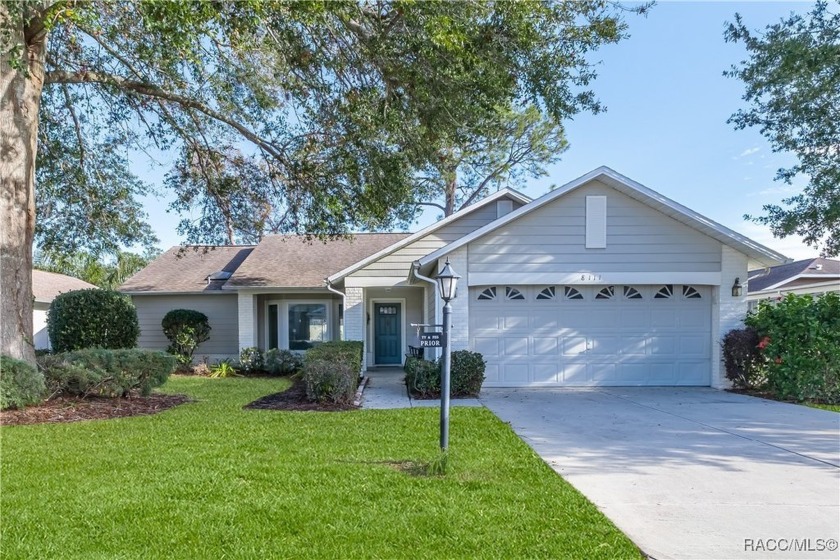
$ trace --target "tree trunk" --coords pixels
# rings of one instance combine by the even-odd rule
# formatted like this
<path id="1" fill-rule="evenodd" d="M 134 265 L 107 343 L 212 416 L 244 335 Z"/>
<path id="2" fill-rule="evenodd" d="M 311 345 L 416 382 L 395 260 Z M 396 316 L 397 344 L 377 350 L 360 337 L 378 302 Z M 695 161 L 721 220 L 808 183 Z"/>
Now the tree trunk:
<path id="1" fill-rule="evenodd" d="M 455 212 L 455 208 L 457 192 L 457 168 L 454 166 L 448 166 L 444 175 L 445 183 L 445 193 L 444 216 L 449 216 Z"/>
<path id="2" fill-rule="evenodd" d="M 11 14 L 16 8 L 13 3 L 2 2 L 0 6 L 0 21 L 11 36 L 11 42 L 3 45 L 0 54 L 0 181 L 3 185 L 0 200 L 0 353 L 35 364 L 33 325 L 32 255 L 35 222 L 34 178 L 40 103 L 44 72 L 45 32 L 37 19 L 29 21 L 25 29 L 22 17 Z M 23 44 L 28 76 L 12 67 L 8 45 Z"/>

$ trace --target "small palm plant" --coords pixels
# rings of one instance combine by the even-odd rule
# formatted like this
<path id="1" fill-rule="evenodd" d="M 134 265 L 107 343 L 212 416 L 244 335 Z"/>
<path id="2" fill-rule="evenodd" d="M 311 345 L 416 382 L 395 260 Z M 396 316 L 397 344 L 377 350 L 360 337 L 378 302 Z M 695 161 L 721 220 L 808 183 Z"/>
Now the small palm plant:
<path id="1" fill-rule="evenodd" d="M 223 360 L 211 367 L 209 377 L 214 378 L 225 378 L 239 376 L 235 368 L 231 364 L 229 360 Z"/>

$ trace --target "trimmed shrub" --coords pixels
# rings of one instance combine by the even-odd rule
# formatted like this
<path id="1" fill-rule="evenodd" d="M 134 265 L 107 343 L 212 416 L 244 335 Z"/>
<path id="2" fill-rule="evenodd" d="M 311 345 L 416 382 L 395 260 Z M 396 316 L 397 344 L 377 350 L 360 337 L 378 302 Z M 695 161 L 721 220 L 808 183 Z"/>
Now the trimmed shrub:
<path id="1" fill-rule="evenodd" d="M 140 331 L 136 310 L 130 299 L 114 291 L 97 289 L 88 289 L 68 292 L 58 295 L 50 305 L 47 321 L 50 341 L 54 352 L 64 352 L 96 347 L 112 349 L 132 348 L 136 346 Z"/>
<path id="2" fill-rule="evenodd" d="M 808 400 L 833 404 L 840 403 L 840 294 L 828 293 L 816 298 L 806 295 L 789 294 L 776 303 L 762 302 L 756 311 L 747 317 L 746 324 L 756 329 L 760 337 L 767 379 L 766 388 L 778 398 L 799 401 Z"/>
<path id="3" fill-rule="evenodd" d="M 241 369 L 248 373 L 251 373 L 262 370 L 264 366 L 264 359 L 262 351 L 256 347 L 248 347 L 241 350 L 240 354 L 239 363 Z"/>
<path id="4" fill-rule="evenodd" d="M 438 361 L 430 361 L 415 357 L 409 357 L 406 362 L 405 367 L 406 377 L 405 379 L 408 390 L 412 396 L 422 399 L 429 399 L 439 397 L 441 392 L 441 370 Z"/>
<path id="5" fill-rule="evenodd" d="M 211 329 L 207 316 L 199 311 L 184 309 L 176 309 L 168 312 L 164 317 L 161 324 L 164 334 L 171 341 L 167 351 L 175 356 L 180 364 L 190 364 L 194 353 L 200 344 L 208 340 Z"/>
<path id="6" fill-rule="evenodd" d="M 320 344 L 307 351 L 304 359 L 302 372 L 308 400 L 318 402 L 327 402 L 339 404 L 348 404 L 353 401 L 358 384 L 360 371 L 362 366 L 363 346 L 362 342 L 354 341 L 334 341 Z"/>
<path id="7" fill-rule="evenodd" d="M 50 396 L 65 394 L 81 396 L 123 397 L 128 395 L 130 391 L 137 389 L 145 396 L 149 395 L 152 389 L 164 384 L 176 366 L 176 359 L 172 356 L 164 353 L 137 349 L 117 350 L 99 349 L 87 349 L 77 351 L 44 356 L 40 362 Z"/>
<path id="8" fill-rule="evenodd" d="M 485 378 L 484 374 L 486 366 L 486 362 L 480 353 L 464 350 L 452 351 L 450 379 L 450 396 L 455 398 L 472 397 L 477 397 Z M 419 399 L 426 399 L 439 398 L 441 394 L 442 376 L 442 360 L 430 361 L 413 357 L 409 357 L 406 362 L 405 368 L 406 374 L 406 384 L 412 396 Z"/>
<path id="9" fill-rule="evenodd" d="M 451 358 L 451 393 L 453 397 L 477 397 L 479 393 L 485 377 L 486 363 L 481 353 L 464 350 L 453 351 Z"/>
<path id="10" fill-rule="evenodd" d="M 736 388 L 757 389 L 761 387 L 765 381 L 763 359 L 760 346 L 761 338 L 756 330 L 750 326 L 743 329 L 733 329 L 724 336 L 722 344 L 726 378 L 730 380 Z"/>
<path id="11" fill-rule="evenodd" d="M 27 405 L 34 404 L 41 402 L 45 393 L 44 376 L 34 367 L 26 362 L 3 355 L 0 358 L 0 409 L 15 408 L 21 408 Z"/>
<path id="12" fill-rule="evenodd" d="M 287 376 L 294 375 L 299 372 L 303 364 L 303 358 L 298 354 L 289 350 L 282 350 L 274 348 L 265 353 L 264 362 L 264 368 L 270 375 Z"/>

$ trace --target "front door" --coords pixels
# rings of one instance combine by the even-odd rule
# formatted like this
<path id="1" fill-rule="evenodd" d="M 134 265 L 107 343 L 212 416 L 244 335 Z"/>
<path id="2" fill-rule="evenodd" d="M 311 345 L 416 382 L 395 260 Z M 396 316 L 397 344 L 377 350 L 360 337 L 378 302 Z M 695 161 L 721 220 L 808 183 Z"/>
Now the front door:
<path id="1" fill-rule="evenodd" d="M 402 364 L 401 345 L 401 303 L 374 303 L 374 309 L 375 319 L 374 328 L 375 364 Z"/>

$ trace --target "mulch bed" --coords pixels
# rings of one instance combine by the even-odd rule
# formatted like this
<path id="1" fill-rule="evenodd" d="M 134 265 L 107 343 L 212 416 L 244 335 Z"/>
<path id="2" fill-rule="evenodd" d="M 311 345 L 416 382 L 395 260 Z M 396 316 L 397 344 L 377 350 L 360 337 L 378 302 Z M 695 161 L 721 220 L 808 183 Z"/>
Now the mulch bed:
<path id="1" fill-rule="evenodd" d="M 88 420 L 107 419 L 156 414 L 192 400 L 185 395 L 152 394 L 146 398 L 138 394 L 125 398 L 91 397 L 57 397 L 37 406 L 31 406 L 18 410 L 8 410 L 0 412 L 0 425 L 19 425 L 49 423 L 61 423 Z"/>
<path id="2" fill-rule="evenodd" d="M 293 385 L 287 390 L 262 397 L 243 407 L 247 409 L 276 410 L 307 411 L 320 411 L 331 412 L 353 410 L 359 408 L 351 404 L 320 403 L 307 401 L 305 385 L 302 379 L 293 380 Z"/>

